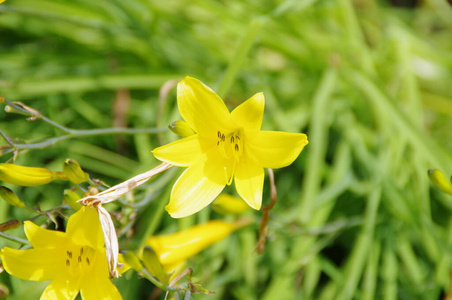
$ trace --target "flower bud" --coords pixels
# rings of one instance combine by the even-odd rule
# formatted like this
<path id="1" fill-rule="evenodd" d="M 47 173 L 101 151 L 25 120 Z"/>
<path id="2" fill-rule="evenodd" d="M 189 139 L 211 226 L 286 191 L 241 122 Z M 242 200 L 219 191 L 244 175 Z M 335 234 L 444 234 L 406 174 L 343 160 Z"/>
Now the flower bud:
<path id="1" fill-rule="evenodd" d="M 157 253 L 160 261 L 164 267 L 168 265 L 176 265 L 184 261 L 188 258 L 198 253 L 209 246 L 225 238 L 232 232 L 239 227 L 235 224 L 217 220 L 213 220 L 203 224 L 194 226 L 184 230 L 175 233 L 151 237 L 147 240 L 147 244 Z"/>
<path id="2" fill-rule="evenodd" d="M 438 187 L 438 188 L 444 192 L 449 194 L 452 195 L 452 187 L 445 177 L 442 172 L 437 169 L 429 169 L 428 171 L 428 175 L 433 184 Z"/>
<path id="3" fill-rule="evenodd" d="M 125 264 L 126 264 L 138 272 L 142 272 L 141 271 L 143 267 L 139 259 L 133 252 L 129 251 L 126 251 L 122 253 L 122 259 L 123 259 Z"/>
<path id="4" fill-rule="evenodd" d="M 154 250 L 148 246 L 146 246 L 143 251 L 142 256 L 142 261 L 146 269 L 161 282 L 165 284 L 167 284 L 169 279 L 160 261 L 158 256 Z"/>
<path id="5" fill-rule="evenodd" d="M 80 198 L 81 200 L 81 196 L 79 195 L 74 191 L 70 189 L 66 189 L 65 191 L 64 189 L 64 203 L 68 204 L 69 206 L 75 210 L 78 210 L 83 206 L 77 202 Z"/>
<path id="6" fill-rule="evenodd" d="M 172 123 L 168 126 L 171 131 L 176 134 L 182 137 L 187 137 L 195 134 L 195 132 L 186 122 L 182 121 L 179 120 Z"/>
<path id="7" fill-rule="evenodd" d="M 72 183 L 79 184 L 83 182 L 88 181 L 89 177 L 89 175 L 82 170 L 78 162 L 72 159 L 68 159 L 64 162 L 63 171 Z"/>
<path id="8" fill-rule="evenodd" d="M 6 187 L 2 186 L 0 186 L 0 197 L 10 204 L 16 207 L 22 208 L 26 206 L 24 202 L 20 200 L 16 194 L 13 191 Z"/>
<path id="9" fill-rule="evenodd" d="M 22 166 L 14 164 L 4 163 L 0 163 L 0 181 L 22 186 L 35 186 L 47 184 L 56 179 L 52 171 L 44 168 Z"/>
<path id="10" fill-rule="evenodd" d="M 227 215 L 229 214 L 234 215 L 239 215 L 250 209 L 250 208 L 247 203 L 240 199 L 231 195 L 222 193 L 214 200 L 212 208 L 218 213 L 220 214 Z"/>

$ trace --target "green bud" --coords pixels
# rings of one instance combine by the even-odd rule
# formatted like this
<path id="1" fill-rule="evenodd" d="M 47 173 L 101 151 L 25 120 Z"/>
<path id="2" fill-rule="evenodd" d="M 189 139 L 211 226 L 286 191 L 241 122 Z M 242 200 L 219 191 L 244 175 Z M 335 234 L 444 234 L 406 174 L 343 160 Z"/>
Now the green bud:
<path id="1" fill-rule="evenodd" d="M 142 256 L 142 261 L 147 270 L 161 282 L 165 284 L 167 284 L 169 279 L 156 253 L 151 247 L 147 246 L 146 246 L 143 251 Z"/>
<path id="2" fill-rule="evenodd" d="M 176 134 L 182 137 L 187 137 L 196 134 L 196 133 L 186 122 L 182 121 L 179 120 L 172 123 L 168 126 L 171 131 Z"/>
<path id="3" fill-rule="evenodd" d="M 74 191 L 70 189 L 66 189 L 65 191 L 64 189 L 64 203 L 68 204 L 69 206 L 75 210 L 78 210 L 83 206 L 77 202 L 80 198 L 81 200 L 81 196 Z"/>
<path id="4" fill-rule="evenodd" d="M 428 175 L 433 184 L 438 187 L 438 188 L 444 192 L 449 194 L 452 195 L 452 187 L 445 177 L 442 172 L 437 169 L 429 169 L 428 171 Z"/>
<path id="5" fill-rule="evenodd" d="M 133 252 L 129 251 L 125 251 L 122 255 L 125 263 L 127 264 L 136 271 L 140 273 L 143 267 L 139 259 Z"/>
<path id="6" fill-rule="evenodd" d="M 76 184 L 80 184 L 81 183 L 89 180 L 89 175 L 82 170 L 78 162 L 72 159 L 68 159 L 64 162 L 63 171 L 69 179 L 71 181 Z"/>
<path id="7" fill-rule="evenodd" d="M 2 186 L 0 186 L 0 197 L 10 204 L 16 207 L 22 208 L 26 206 L 24 202 L 20 200 L 16 194 L 13 191 L 6 187 Z"/>

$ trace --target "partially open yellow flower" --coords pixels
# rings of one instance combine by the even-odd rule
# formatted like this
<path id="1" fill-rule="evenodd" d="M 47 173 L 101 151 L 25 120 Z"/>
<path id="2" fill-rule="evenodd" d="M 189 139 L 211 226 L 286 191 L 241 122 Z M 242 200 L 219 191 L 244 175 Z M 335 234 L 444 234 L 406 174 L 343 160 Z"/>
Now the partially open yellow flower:
<path id="1" fill-rule="evenodd" d="M 110 280 L 102 231 L 97 212 L 90 207 L 83 207 L 69 218 L 66 232 L 47 230 L 40 227 L 30 221 L 25 221 L 24 228 L 28 239 L 34 249 L 22 250 L 17 250 L 6 247 L 1 250 L 0 254 L 5 270 L 12 275 L 23 279 L 37 281 L 52 280 L 42 294 L 41 299 L 75 299 L 80 290 L 83 299 L 93 300 L 104 299 L 121 299 L 121 295 Z"/>
<path id="2" fill-rule="evenodd" d="M 259 92 L 230 112 L 218 95 L 198 80 L 191 77 L 187 77 L 178 84 L 177 91 L 177 97 L 178 107 L 181 115 L 186 122 L 196 133 L 187 137 L 158 148 L 153 151 L 154 156 L 160 160 L 177 166 L 188 167 L 173 186 L 170 202 L 166 207 L 171 216 L 177 218 L 194 214 L 212 202 L 225 186 L 231 184 L 234 179 L 238 194 L 254 209 L 260 209 L 262 200 L 262 193 L 264 178 L 264 168 L 279 168 L 287 166 L 293 162 L 308 142 L 306 134 L 269 131 L 261 131 L 261 126 L 264 110 L 264 94 Z"/>

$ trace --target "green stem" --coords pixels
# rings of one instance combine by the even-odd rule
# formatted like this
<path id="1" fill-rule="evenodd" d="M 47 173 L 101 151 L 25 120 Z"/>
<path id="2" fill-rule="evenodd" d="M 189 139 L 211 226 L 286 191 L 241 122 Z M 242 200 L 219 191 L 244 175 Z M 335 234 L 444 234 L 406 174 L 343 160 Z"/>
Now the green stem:
<path id="1" fill-rule="evenodd" d="M 170 287 L 165 285 L 159 281 L 153 276 L 151 275 L 147 269 L 143 268 L 139 271 L 144 275 L 144 277 L 150 281 L 157 287 L 163 290 L 171 292 L 174 292 L 178 290 L 176 287 Z"/>
<path id="2" fill-rule="evenodd" d="M 28 241 L 24 239 L 19 238 L 2 232 L 0 232 L 0 237 L 4 238 L 11 241 L 24 245 L 30 245 Z"/>

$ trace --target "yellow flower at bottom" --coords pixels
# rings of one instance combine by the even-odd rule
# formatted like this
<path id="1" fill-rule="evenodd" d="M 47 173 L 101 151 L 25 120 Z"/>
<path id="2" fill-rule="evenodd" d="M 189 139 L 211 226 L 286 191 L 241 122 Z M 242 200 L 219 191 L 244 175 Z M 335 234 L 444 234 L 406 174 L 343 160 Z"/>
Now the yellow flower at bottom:
<path id="1" fill-rule="evenodd" d="M 231 184 L 233 180 L 238 193 L 253 209 L 260 209 L 262 201 L 262 194 L 264 179 L 264 168 L 280 168 L 290 165 L 297 157 L 308 142 L 306 134 L 269 131 L 261 131 L 265 100 L 262 93 L 257 93 L 249 99 L 230 112 L 219 96 L 197 79 L 187 77 L 178 84 L 177 91 L 177 100 L 180 113 L 184 120 L 193 130 L 195 134 L 189 136 L 153 150 L 153 154 L 157 159 L 177 166 L 188 167 L 178 179 L 172 189 L 170 203 L 165 207 L 172 217 L 178 218 L 194 214 L 212 202 L 226 186 Z"/>
<path id="2" fill-rule="evenodd" d="M 96 211 L 90 207 L 83 207 L 69 218 L 66 232 L 55 231 L 44 229 L 29 221 L 25 221 L 24 227 L 26 235 L 34 249 L 17 250 L 6 247 L 0 250 L 0 255 L 4 268 L 9 274 L 22 279 L 37 281 L 52 280 L 42 294 L 41 299 L 75 299 L 80 290 L 83 299 L 92 300 L 106 300 L 121 299 L 119 292 L 110 280 L 104 244 L 104 240 L 98 215 Z"/>

